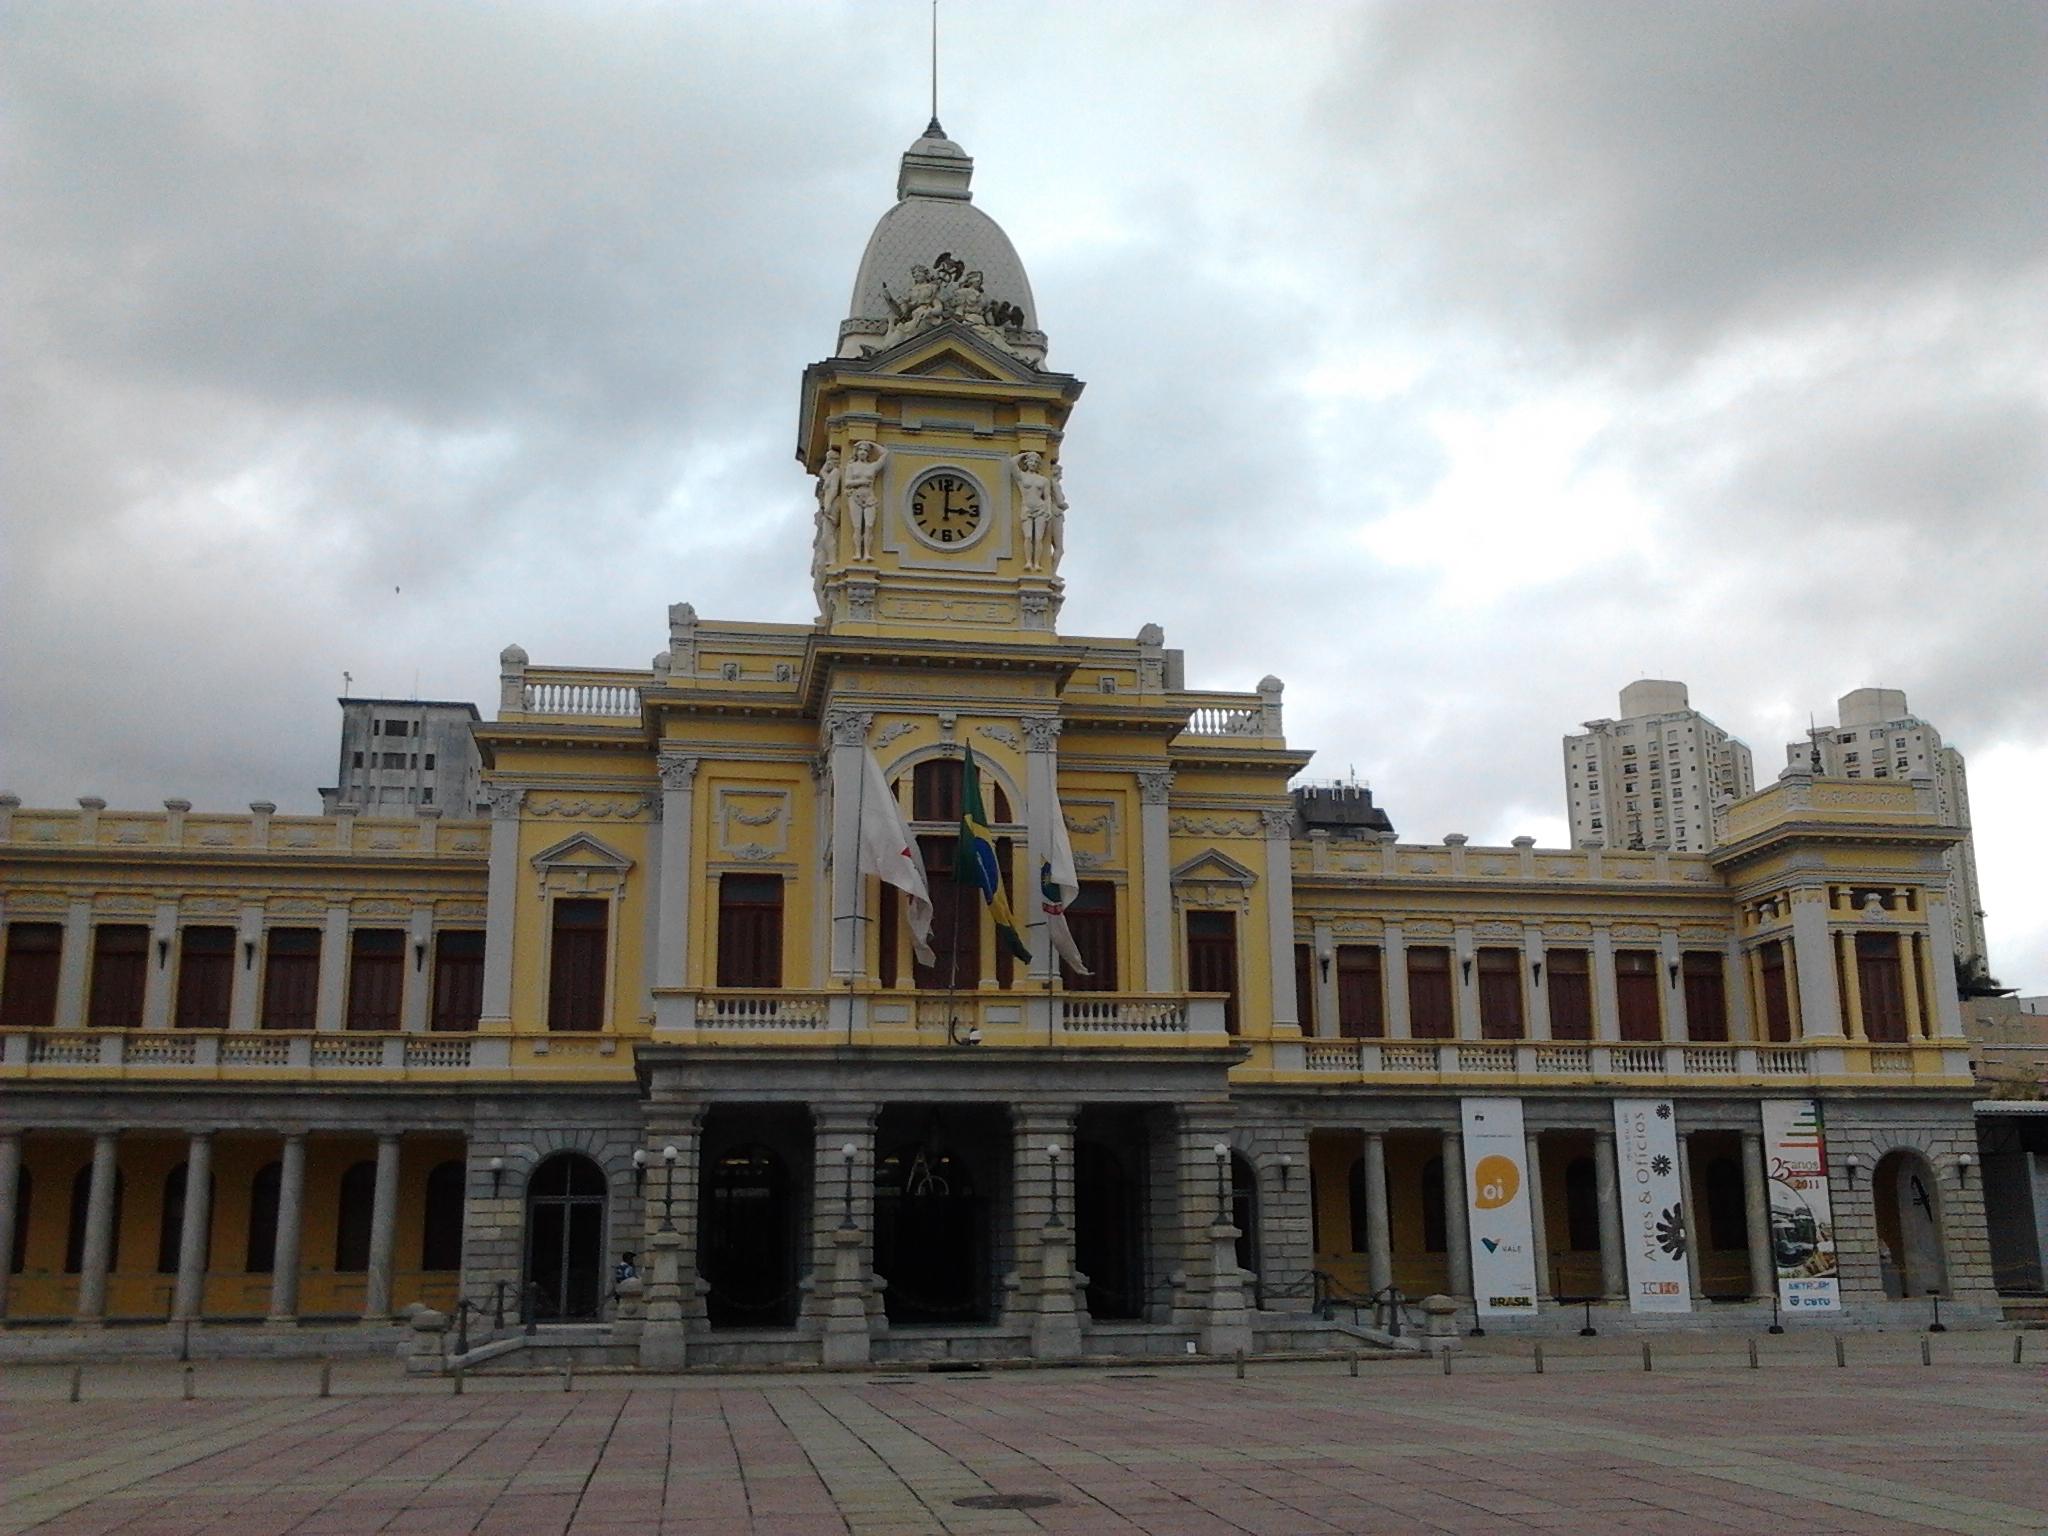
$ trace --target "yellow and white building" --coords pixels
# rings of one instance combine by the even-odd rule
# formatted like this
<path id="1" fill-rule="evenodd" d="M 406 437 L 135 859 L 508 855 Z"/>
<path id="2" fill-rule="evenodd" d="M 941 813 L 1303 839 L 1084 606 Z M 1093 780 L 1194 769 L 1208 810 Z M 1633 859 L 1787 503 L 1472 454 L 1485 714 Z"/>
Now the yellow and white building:
<path id="1" fill-rule="evenodd" d="M 710 620 L 677 603 L 649 669 L 587 670 L 503 652 L 496 717 L 475 727 L 490 817 L 236 814 L 0 806 L 0 1224 L 7 1340 L 188 1318 L 282 1339 L 462 1300 L 551 1320 L 612 1319 L 619 1256 L 634 1253 L 646 1291 L 613 1341 L 653 1363 L 1222 1350 L 1376 1320 L 1358 1298 L 1446 1293 L 1491 1327 L 1579 1326 L 1579 1296 L 1618 1324 L 1754 1323 L 1783 1276 L 1831 1245 L 1843 1319 L 1919 1318 L 1928 1292 L 1982 1313 L 1991 1295 L 1941 860 L 1957 838 L 1922 781 L 1818 781 L 1796 770 L 1734 807 L 1712 854 L 1400 844 L 1338 792 L 1289 791 L 1310 756 L 1285 737 L 1281 684 L 1202 692 L 1153 624 L 1124 639 L 1061 631 L 1063 544 L 1111 515 L 1057 473 L 1081 383 L 1052 369 L 1023 267 L 1000 228 L 969 201 L 970 160 L 933 125 L 904 157 L 898 197 L 870 239 L 836 349 L 802 376 L 796 453 L 819 486 L 812 625 Z M 860 872 L 861 773 L 874 754 L 931 875 L 940 964 L 918 967 L 900 895 Z M 951 883 L 964 749 L 971 746 L 1033 961 L 999 957 L 988 915 Z M 1057 803 L 1082 881 L 1070 919 L 1092 975 L 1053 963 L 1034 891 L 1031 811 Z M 1772 1213 L 1783 1168 L 1765 1158 L 1773 1105 L 1802 1107 L 1824 1130 L 1823 1215 L 1803 1228 Z M 1658 1311 L 1644 1310 L 1642 1191 L 1653 1178 L 1671 1197 Z M 1636 1154 L 1630 1117 L 1651 1104 L 1678 1154 Z M 1518 1126 L 1509 1149 L 1469 1159 L 1475 1113 Z M 1502 1243 L 1531 1278 L 1502 1292 Z M 1502 1240 L 1489 1223 L 1519 1209 L 1535 1218 Z"/>

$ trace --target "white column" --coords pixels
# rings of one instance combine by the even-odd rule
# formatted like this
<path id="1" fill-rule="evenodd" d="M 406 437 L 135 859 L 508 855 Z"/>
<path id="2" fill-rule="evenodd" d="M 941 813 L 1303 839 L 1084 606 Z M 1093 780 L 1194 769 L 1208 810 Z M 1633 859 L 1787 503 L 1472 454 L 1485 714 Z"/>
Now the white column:
<path id="1" fill-rule="evenodd" d="M 1936 1038 L 1960 1039 L 1964 1033 L 1959 1000 L 1949 956 L 1953 953 L 1952 934 L 1954 926 L 1945 892 L 1938 887 L 1927 889 L 1929 981 L 1935 1004 L 1934 1031 Z"/>
<path id="2" fill-rule="evenodd" d="M 1482 1034 L 1477 986 L 1476 945 L 1473 931 L 1469 925 L 1456 925 L 1451 952 L 1455 1038 L 1462 1040 L 1478 1040 Z M 1453 853 L 1463 853 L 1461 847 Z"/>
<path id="3" fill-rule="evenodd" d="M 263 909 L 259 903 L 242 907 L 237 932 L 228 1027 L 232 1030 L 250 1030 L 257 1027 L 260 989 L 262 974 Z"/>
<path id="4" fill-rule="evenodd" d="M 364 1314 L 366 1318 L 375 1320 L 389 1317 L 391 1306 L 395 1248 L 400 1139 L 396 1133 L 385 1133 L 378 1136 Z"/>
<path id="5" fill-rule="evenodd" d="M 1169 770 L 1139 771 L 1141 870 L 1144 909 L 1144 989 L 1150 992 L 1165 992 L 1177 990 L 1173 967 L 1172 903 L 1168 803 L 1174 776 Z"/>
<path id="6" fill-rule="evenodd" d="M 1524 961 L 1529 977 L 1529 1011 L 1526 1023 L 1527 1037 L 1532 1040 L 1547 1040 L 1551 1038 L 1551 1029 L 1547 990 L 1549 981 L 1544 937 L 1541 928 L 1531 926 L 1524 930 Z"/>
<path id="7" fill-rule="evenodd" d="M 163 1030 L 170 1027 L 173 997 L 173 975 L 178 937 L 178 907 L 175 901 L 159 902 L 151 931 L 146 962 L 144 1003 L 142 1025 L 145 1030 Z"/>
<path id="8" fill-rule="evenodd" d="M 487 892 L 486 946 L 479 1027 L 505 1029 L 510 1025 L 520 841 L 520 813 L 525 793 L 524 789 L 496 786 L 487 790 L 492 824 Z"/>
<path id="9" fill-rule="evenodd" d="M 1294 979 L 1294 912 L 1291 869 L 1291 846 L 1293 815 L 1292 809 L 1267 808 L 1260 812 L 1264 833 L 1266 900 L 1268 924 L 1269 974 L 1271 1017 L 1276 1030 L 1299 1026 Z"/>
<path id="10" fill-rule="evenodd" d="M 1696 1300 L 1702 1296 L 1700 1276 L 1700 1250 L 1705 1234 L 1699 1221 L 1699 1208 L 1694 1196 L 1692 1165 L 1689 1148 L 1689 1133 L 1680 1129 L 1676 1136 L 1678 1151 L 1682 1219 L 1686 1241 L 1685 1254 L 1688 1276 L 1689 1295 Z"/>
<path id="11" fill-rule="evenodd" d="M 1540 1138 L 1539 1133 L 1529 1132 L 1525 1138 L 1525 1155 L 1531 1217 L 1532 1253 L 1536 1277 L 1536 1291 L 1539 1301 L 1552 1295 Z"/>
<path id="12" fill-rule="evenodd" d="M 867 735 L 873 716 L 867 711 L 831 710 L 826 717 L 832 768 L 832 946 L 832 979 L 843 984 L 865 975 L 864 884 L 859 874 L 860 811 Z"/>
<path id="13" fill-rule="evenodd" d="M 114 1248 L 114 1208 L 118 1161 L 118 1140 L 115 1132 L 101 1132 L 95 1136 L 76 1307 L 76 1321 L 96 1324 L 105 1318 L 109 1270 Z"/>
<path id="14" fill-rule="evenodd" d="M 1802 1037 L 1840 1036 L 1842 1015 L 1838 997 L 1835 956 L 1828 924 L 1828 909 L 1824 899 L 1800 899 L 1802 893 L 1794 893 L 1791 910 L 1793 949 L 1796 968 Z"/>
<path id="15" fill-rule="evenodd" d="M 1596 927 L 1593 932 L 1591 985 L 1594 998 L 1595 1024 L 1595 1039 L 1610 1042 L 1620 1039 L 1620 1026 L 1615 968 L 1615 953 L 1611 931 L 1605 927 Z"/>
<path id="16" fill-rule="evenodd" d="M 1363 1174 L 1365 1183 L 1368 1253 L 1368 1285 L 1376 1295 L 1392 1284 L 1391 1228 L 1385 1165 L 1384 1134 L 1369 1130 L 1364 1136 Z"/>
<path id="17" fill-rule="evenodd" d="M 431 906 L 415 906 L 410 916 L 405 944 L 400 1023 L 401 1030 L 414 1033 L 425 1031 L 427 1027 L 431 984 L 433 914 Z"/>
<path id="18" fill-rule="evenodd" d="M 1386 1033 L 1388 1039 L 1410 1039 L 1412 1034 L 1409 1006 L 1408 979 L 1403 930 L 1401 924 L 1389 922 L 1384 925 L 1384 946 L 1382 961 L 1387 1006 Z"/>
<path id="19" fill-rule="evenodd" d="M 1744 1131 L 1742 1135 L 1746 1230 L 1752 1299 L 1768 1299 L 1776 1294 L 1776 1269 L 1770 1234 L 1770 1210 L 1761 1131 Z"/>
<path id="20" fill-rule="evenodd" d="M 1664 1018 L 1664 1037 L 1667 1041 L 1682 1042 L 1690 1038 L 1683 988 L 1682 960 L 1677 932 L 1667 929 L 1661 935 L 1660 964 L 1664 974 L 1659 977 L 1659 985 L 1665 999 Z"/>
<path id="21" fill-rule="evenodd" d="M 64 925 L 54 1023 L 57 1029 L 79 1029 L 85 1025 L 88 964 L 92 932 L 90 899 L 80 898 L 69 902 Z"/>
<path id="22" fill-rule="evenodd" d="M 1448 1295 L 1471 1296 L 1473 1291 L 1469 1250 L 1469 1233 L 1461 1130 L 1454 1129 L 1441 1134 L 1441 1160 L 1448 1274 Z"/>
<path id="23" fill-rule="evenodd" d="M 19 1180 L 22 1163 L 22 1139 L 19 1132 L 0 1133 L 0 1320 L 6 1317 L 12 1255 L 19 1218 Z"/>
<path id="24" fill-rule="evenodd" d="M 1747 959 L 1739 935 L 1729 939 L 1725 947 L 1724 984 L 1729 1037 L 1731 1041 L 1749 1041 L 1758 1037 L 1753 1028 L 1750 1001 L 1750 979 Z"/>
<path id="25" fill-rule="evenodd" d="M 701 762 L 697 756 L 665 750 L 659 755 L 659 771 L 662 785 L 657 896 L 658 922 L 654 984 L 657 988 L 679 988 L 686 985 L 691 912 L 694 811 L 694 779 Z"/>
<path id="26" fill-rule="evenodd" d="M 280 1168 L 278 1207 L 268 1322 L 279 1325 L 295 1324 L 298 1312 L 299 1274 L 305 1176 L 305 1136 L 301 1132 L 284 1136 Z"/>
<path id="27" fill-rule="evenodd" d="M 1622 1298 L 1626 1292 L 1625 1263 L 1619 1205 L 1618 1165 L 1614 1132 L 1603 1130 L 1595 1133 L 1596 1196 L 1603 1296 L 1609 1299 Z"/>
<path id="28" fill-rule="evenodd" d="M 328 907 L 321 942 L 316 998 L 315 1029 L 324 1032 L 339 1031 L 344 1025 L 349 955 L 350 926 L 348 905 L 335 902 Z"/>
<path id="29" fill-rule="evenodd" d="M 202 1131 L 192 1135 L 189 1141 L 178 1262 L 171 1316 L 173 1323 L 197 1318 L 202 1315 L 204 1281 L 207 1268 L 211 1185 L 211 1135 Z"/>

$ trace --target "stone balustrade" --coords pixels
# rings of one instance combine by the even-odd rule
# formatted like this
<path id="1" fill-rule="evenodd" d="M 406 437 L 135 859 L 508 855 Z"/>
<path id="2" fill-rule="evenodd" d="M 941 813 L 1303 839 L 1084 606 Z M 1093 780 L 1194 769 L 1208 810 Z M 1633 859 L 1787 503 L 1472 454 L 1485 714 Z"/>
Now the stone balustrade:
<path id="1" fill-rule="evenodd" d="M 656 988 L 656 1039 L 704 1042 L 893 1045 L 943 1044 L 977 1034 L 981 1043 L 1017 1046 L 1045 1045 L 1216 1043 L 1226 1037 L 1222 995 L 1013 992 L 947 994 L 870 988 L 849 990 L 705 991 Z"/>
<path id="2" fill-rule="evenodd" d="M 1555 1083 L 1567 1080 L 1589 1083 L 1652 1079 L 1717 1084 L 1869 1076 L 1955 1083 L 1969 1079 L 1967 1055 L 1958 1042 L 1913 1045 L 1728 1043 L 1522 1042 L 1309 1040 L 1303 1046 L 1306 1074 L 1316 1078 L 1512 1078 Z M 1259 1066 L 1266 1047 L 1255 1043 L 1252 1066 Z"/>
<path id="3" fill-rule="evenodd" d="M 176 1030 L 73 1030 L 33 1029 L 0 1032 L 0 1077 L 173 1075 L 179 1077 L 324 1079 L 366 1075 L 432 1078 L 440 1074 L 500 1072 L 511 1065 L 511 1038 L 502 1035 L 336 1032 Z"/>

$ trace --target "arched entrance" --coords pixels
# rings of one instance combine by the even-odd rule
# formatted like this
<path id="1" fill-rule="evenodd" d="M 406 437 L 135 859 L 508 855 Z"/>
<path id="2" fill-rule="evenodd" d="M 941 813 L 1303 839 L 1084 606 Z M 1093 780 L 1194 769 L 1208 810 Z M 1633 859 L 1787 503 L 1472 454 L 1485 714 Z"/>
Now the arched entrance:
<path id="1" fill-rule="evenodd" d="M 570 1151 L 552 1155 L 536 1167 L 527 1186 L 527 1230 L 525 1274 L 535 1318 L 541 1322 L 596 1319 L 603 1290 L 608 1184 L 604 1171 L 588 1157 Z"/>
<path id="2" fill-rule="evenodd" d="M 1145 1311 L 1141 1188 L 1116 1151 L 1100 1141 L 1083 1140 L 1076 1143 L 1074 1177 L 1076 1265 L 1088 1278 L 1086 1297 L 1089 1314 L 1094 1319 L 1140 1319 Z"/>
<path id="3" fill-rule="evenodd" d="M 913 1139 L 883 1142 L 875 1182 L 875 1271 L 886 1280 L 885 1311 L 891 1323 L 984 1323 L 991 1317 L 991 1252 L 990 1207 L 981 1179 L 943 1117 L 934 1114 L 923 1134 Z"/>
<path id="4" fill-rule="evenodd" d="M 1947 1292 L 1946 1256 L 1941 1231 L 1938 1184 L 1931 1166 L 1920 1153 L 1897 1149 L 1879 1160 L 1872 1184 L 1883 1284 L 1887 1296 L 1897 1299 Z"/>
<path id="5" fill-rule="evenodd" d="M 701 1189 L 700 1269 L 705 1282 L 708 1321 L 715 1327 L 782 1327 L 795 1322 L 798 1302 L 798 1259 L 791 1177 L 785 1161 L 771 1148 L 757 1142 L 734 1147 L 706 1161 Z"/>
<path id="6" fill-rule="evenodd" d="M 1235 1247 L 1237 1267 L 1251 1274 L 1255 1305 L 1263 1306 L 1263 1282 L 1260 1277 L 1261 1263 L 1259 1236 L 1259 1200 L 1256 1174 L 1249 1161 L 1234 1151 L 1231 1156 L 1231 1219 L 1238 1232 Z"/>

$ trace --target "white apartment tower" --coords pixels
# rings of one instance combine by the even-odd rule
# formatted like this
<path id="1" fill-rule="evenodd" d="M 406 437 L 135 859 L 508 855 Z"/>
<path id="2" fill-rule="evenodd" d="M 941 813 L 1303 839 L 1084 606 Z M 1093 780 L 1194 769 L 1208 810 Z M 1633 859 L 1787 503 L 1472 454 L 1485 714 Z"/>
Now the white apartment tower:
<path id="1" fill-rule="evenodd" d="M 1753 765 L 1748 747 L 1689 706 L 1687 686 L 1674 680 L 1639 680 L 1621 690 L 1619 718 L 1587 721 L 1585 732 L 1563 739 L 1572 840 L 1576 846 L 1701 851 L 1715 845 L 1722 812 L 1730 802 L 1755 792 Z"/>
<path id="2" fill-rule="evenodd" d="M 1971 821 L 1964 759 L 1956 749 L 1945 746 L 1937 728 L 1911 714 L 1903 690 L 1870 687 L 1852 691 L 1838 698 L 1838 724 L 1813 727 L 1808 741 L 1787 744 L 1787 764 L 1805 769 L 1817 765 L 1821 774 L 1849 778 L 1932 779 L 1938 810 L 1945 822 L 1969 832 Z M 1982 966 L 1988 964 L 1973 839 L 1968 836 L 1945 853 L 1954 951 L 1960 960 Z"/>

